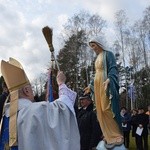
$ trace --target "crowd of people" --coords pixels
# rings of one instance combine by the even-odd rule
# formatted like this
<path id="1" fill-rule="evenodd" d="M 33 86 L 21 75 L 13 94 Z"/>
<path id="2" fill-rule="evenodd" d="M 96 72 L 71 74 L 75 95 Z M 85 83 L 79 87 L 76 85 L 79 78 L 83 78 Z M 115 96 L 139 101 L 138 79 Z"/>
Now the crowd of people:
<path id="1" fill-rule="evenodd" d="M 118 72 L 114 54 L 105 47 L 103 42 L 98 38 L 90 40 L 89 45 L 97 55 L 95 62 L 95 71 L 96 69 L 95 77 L 92 81 L 83 91 L 79 98 L 80 107 L 75 110 L 74 105 L 76 99 L 77 93 L 68 88 L 65 83 L 66 77 L 63 72 L 59 71 L 56 78 L 59 90 L 59 98 L 50 103 L 48 101 L 34 102 L 34 97 L 31 84 L 20 62 L 12 58 L 7 61 L 1 60 L 1 71 L 6 84 L 3 84 L 3 92 L 0 98 L 1 127 L 0 144 L 0 150 L 10 149 L 13 150 L 84 150 L 103 150 L 107 149 L 114 150 L 125 150 L 130 148 L 130 134 L 132 130 L 132 135 L 135 140 L 137 150 L 148 150 L 148 129 L 150 129 L 150 106 L 148 106 L 148 111 L 145 113 L 143 107 L 130 111 L 125 107 L 120 108 L 119 95 L 119 85 Z"/>
<path id="2" fill-rule="evenodd" d="M 124 143 L 127 149 L 128 147 L 129 149 L 130 141 L 130 134 L 131 132 L 132 136 L 135 140 L 136 149 L 139 150 L 148 150 L 148 135 L 150 131 L 150 106 L 148 106 L 148 110 L 146 112 L 143 107 L 139 107 L 138 109 L 134 109 L 130 111 L 125 107 L 122 107 L 121 110 L 121 116 L 122 126 L 124 138 Z"/>
<path id="3" fill-rule="evenodd" d="M 122 129 L 124 140 L 124 144 L 126 148 L 126 149 L 130 149 L 130 140 L 134 140 L 136 146 L 136 150 L 148 150 L 148 136 L 150 133 L 150 104 L 146 112 L 143 107 L 139 107 L 138 109 L 129 110 L 125 107 L 121 107 L 120 109 L 121 121 Z M 80 106 L 81 106 L 77 113 L 77 117 L 79 128 L 81 139 L 81 150 L 95 150 L 95 148 L 99 142 L 100 141 L 104 139 L 104 137 L 99 124 L 96 116 L 97 116 L 95 109 L 93 107 L 93 102 L 90 95 L 89 94 L 87 95 L 81 95 L 79 98 Z M 142 129 L 140 133 L 139 134 L 138 129 Z"/>
<path id="4" fill-rule="evenodd" d="M 79 94 L 79 106 L 77 112 L 76 110 L 76 115 L 80 136 L 80 150 L 96 150 L 96 146 L 98 145 L 99 141 L 102 141 L 104 137 L 100 127 L 100 125 L 97 118 L 96 110 L 94 107 L 94 103 L 90 94 L 84 94 L 82 92 L 80 96 Z M 150 106 L 149 104 L 147 111 L 146 111 L 141 107 L 137 109 L 129 110 L 128 111 L 126 107 L 122 107 L 120 110 L 122 128 L 124 139 L 124 143 L 125 147 L 129 149 L 130 145 L 130 141 L 134 138 L 135 143 L 136 147 L 136 150 L 148 150 L 148 135 L 150 132 Z M 0 96 L 0 105 L 1 107 L 0 112 L 1 117 L 0 120 L 2 117 L 2 109 L 6 99 L 9 93 L 8 89 L 4 81 L 2 84 L 3 93 Z M 138 127 L 142 129 L 142 132 L 139 134 L 137 129 Z M 132 139 L 131 139 L 130 134 L 132 135 Z"/>

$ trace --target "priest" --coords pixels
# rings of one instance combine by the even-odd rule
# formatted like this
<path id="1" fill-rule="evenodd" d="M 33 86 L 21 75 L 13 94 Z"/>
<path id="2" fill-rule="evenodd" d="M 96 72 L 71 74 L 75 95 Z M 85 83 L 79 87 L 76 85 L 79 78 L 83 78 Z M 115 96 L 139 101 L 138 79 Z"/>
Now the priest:
<path id="1" fill-rule="evenodd" d="M 17 60 L 10 58 L 8 62 L 1 60 L 1 71 L 10 93 L 10 102 L 5 104 L 4 109 L 4 113 L 1 130 L 0 141 L 0 150 L 8 149 L 15 150 L 80 150 L 80 138 L 76 118 L 74 110 L 74 104 L 76 97 L 76 92 L 75 92 L 68 88 L 65 84 L 66 76 L 60 71 L 57 76 L 57 81 L 59 88 L 59 98 L 53 102 L 50 103 L 45 101 L 41 102 L 34 103 L 34 97 L 31 85 L 21 64 Z"/>

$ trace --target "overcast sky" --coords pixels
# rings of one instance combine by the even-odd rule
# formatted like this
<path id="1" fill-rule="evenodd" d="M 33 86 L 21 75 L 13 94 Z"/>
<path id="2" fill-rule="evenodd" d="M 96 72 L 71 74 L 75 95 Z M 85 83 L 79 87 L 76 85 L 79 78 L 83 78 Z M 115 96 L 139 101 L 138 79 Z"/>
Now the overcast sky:
<path id="1" fill-rule="evenodd" d="M 127 15 L 131 21 L 137 20 L 141 18 L 146 7 L 150 6 L 150 0 L 0 0 L 0 62 L 2 59 L 7 61 L 10 56 L 20 61 L 24 68 L 30 80 L 32 80 L 37 77 L 42 73 L 46 72 L 46 69 L 50 60 L 50 53 L 46 42 L 42 34 L 41 29 L 45 26 L 49 26 L 53 28 L 54 36 L 53 34 L 55 51 L 57 52 L 62 45 L 59 45 L 62 43 L 57 39 L 59 39 L 59 35 L 62 29 L 62 26 L 68 19 L 82 10 L 87 10 L 92 13 L 98 13 L 105 20 L 111 25 L 114 21 L 114 13 L 122 9 L 126 11 Z M 108 25 L 108 33 L 113 34 L 113 27 Z"/>

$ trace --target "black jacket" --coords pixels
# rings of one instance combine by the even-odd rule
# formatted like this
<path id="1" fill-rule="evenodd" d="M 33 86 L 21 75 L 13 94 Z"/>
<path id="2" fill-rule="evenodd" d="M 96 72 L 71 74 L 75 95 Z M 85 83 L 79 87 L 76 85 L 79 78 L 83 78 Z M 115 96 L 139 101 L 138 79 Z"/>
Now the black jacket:
<path id="1" fill-rule="evenodd" d="M 77 118 L 80 134 L 81 145 L 81 149 L 86 149 L 90 150 L 92 147 L 96 147 L 99 141 L 102 140 L 102 134 L 96 114 L 93 110 L 93 104 L 90 104 L 85 110 L 82 108 L 78 111 Z"/>
<path id="2" fill-rule="evenodd" d="M 123 117 L 122 115 L 121 118 L 121 122 L 122 124 L 126 124 L 127 126 L 126 127 L 122 127 L 123 132 L 126 131 L 130 131 L 131 129 L 131 118 L 130 114 L 126 112 Z"/>
<path id="3" fill-rule="evenodd" d="M 137 115 L 133 115 L 131 118 L 132 132 L 132 137 L 135 137 L 136 134 L 137 124 L 136 125 L 137 121 L 136 122 L 137 118 Z"/>
<path id="4" fill-rule="evenodd" d="M 139 114 L 137 115 L 135 123 L 138 128 L 139 124 L 142 124 L 143 128 L 142 136 L 143 134 L 143 136 L 148 135 L 148 130 L 149 116 L 147 114 L 143 113 L 141 114 Z"/>

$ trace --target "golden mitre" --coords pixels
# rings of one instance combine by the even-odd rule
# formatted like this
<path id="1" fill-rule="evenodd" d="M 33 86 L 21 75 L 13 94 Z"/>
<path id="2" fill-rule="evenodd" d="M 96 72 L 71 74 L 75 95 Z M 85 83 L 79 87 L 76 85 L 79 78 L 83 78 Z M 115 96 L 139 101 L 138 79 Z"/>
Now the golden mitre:
<path id="1" fill-rule="evenodd" d="M 7 62 L 3 60 L 1 62 L 1 71 L 5 81 L 10 92 L 18 89 L 21 87 L 23 87 L 25 85 L 30 83 L 28 79 L 24 70 L 23 69 L 22 65 L 16 60 L 12 58 L 9 58 L 9 61 Z"/>
<path id="2" fill-rule="evenodd" d="M 18 90 L 26 85 L 30 84 L 30 83 L 22 66 L 18 61 L 12 58 L 10 58 L 8 62 L 7 62 L 3 60 L 1 62 L 1 72 L 3 76 L 10 93 L 10 112 L 9 129 L 9 145 L 10 147 L 18 145 L 17 144 L 17 118 L 18 104 L 19 94 Z"/>

